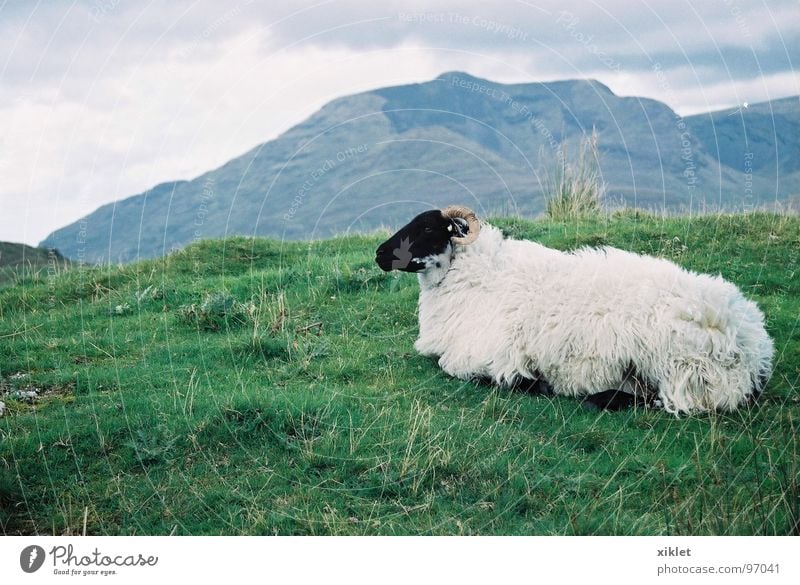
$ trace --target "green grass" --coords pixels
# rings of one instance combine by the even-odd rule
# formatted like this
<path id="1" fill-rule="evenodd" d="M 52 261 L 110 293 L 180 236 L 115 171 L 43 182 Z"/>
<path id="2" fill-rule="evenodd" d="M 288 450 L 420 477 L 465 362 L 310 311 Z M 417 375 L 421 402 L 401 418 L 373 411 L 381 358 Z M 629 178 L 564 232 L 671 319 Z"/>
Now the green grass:
<path id="1" fill-rule="evenodd" d="M 415 354 L 417 281 L 412 275 L 380 272 L 371 259 L 381 236 L 354 236 L 309 244 L 244 238 L 201 242 L 164 259 L 105 269 L 74 269 L 63 274 L 35 273 L 0 291 L 0 374 L 2 389 L 37 387 L 41 393 L 33 405 L 6 397 L 7 414 L 0 420 L 0 530 L 7 534 L 79 534 L 114 534 L 788 534 L 800 531 L 798 448 L 800 349 L 800 219 L 766 214 L 660 219 L 632 211 L 577 224 L 503 219 L 494 222 L 510 234 L 562 249 L 602 244 L 663 256 L 696 270 L 723 274 L 761 304 L 777 346 L 776 372 L 760 404 L 731 414 L 676 418 L 662 412 L 595 413 L 569 398 L 536 397 L 449 379 L 432 361 Z"/>

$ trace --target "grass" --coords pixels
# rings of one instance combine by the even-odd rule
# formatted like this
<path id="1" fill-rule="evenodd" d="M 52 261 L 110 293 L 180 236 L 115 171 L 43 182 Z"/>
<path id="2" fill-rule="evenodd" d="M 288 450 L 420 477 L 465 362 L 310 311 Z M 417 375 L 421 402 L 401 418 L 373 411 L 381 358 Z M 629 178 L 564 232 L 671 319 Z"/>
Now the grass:
<path id="1" fill-rule="evenodd" d="M 69 268 L 71 262 L 63 257 L 58 251 L 32 247 L 24 244 L 4 242 L 0 242 L 0 287 L 16 282 L 28 275 L 38 273 L 46 269 L 52 275 L 57 274 Z"/>
<path id="2" fill-rule="evenodd" d="M 583 220 L 600 215 L 605 189 L 599 166 L 599 153 L 597 143 L 597 133 L 593 131 L 591 135 L 584 138 L 579 142 L 577 156 L 571 161 L 568 155 L 568 145 L 565 141 L 560 144 L 559 156 L 554 166 L 554 171 L 545 175 L 543 189 L 544 190 L 546 215 L 552 220 L 562 222 Z"/>
<path id="3" fill-rule="evenodd" d="M 308 244 L 244 238 L 200 242 L 167 258 L 105 269 L 74 268 L 61 274 L 32 273 L 0 291 L 0 386 L 8 409 L 0 421 L 0 531 L 8 534 L 226 534 L 797 534 L 800 529 L 798 450 L 800 350 L 800 219 L 766 214 L 661 219 L 633 211 L 579 222 L 495 220 L 506 233 L 562 249 L 602 244 L 663 256 L 696 270 L 723 274 L 761 304 L 777 347 L 776 371 L 763 400 L 756 407 L 729 414 L 676 418 L 661 412 L 594 413 L 569 398 L 536 397 L 449 379 L 433 362 L 415 353 L 417 281 L 412 275 L 380 272 L 371 259 L 381 236 L 353 236 Z M 14 399 L 11 390 L 39 389 L 34 403 Z"/>

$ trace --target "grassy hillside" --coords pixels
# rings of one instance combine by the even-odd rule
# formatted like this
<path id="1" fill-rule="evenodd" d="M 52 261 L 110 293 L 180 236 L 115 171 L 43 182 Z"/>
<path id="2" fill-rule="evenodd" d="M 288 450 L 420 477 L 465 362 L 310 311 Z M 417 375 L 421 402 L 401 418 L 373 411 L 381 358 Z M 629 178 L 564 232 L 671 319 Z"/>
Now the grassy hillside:
<path id="1" fill-rule="evenodd" d="M 0 242 L 0 286 L 11 283 L 29 274 L 49 269 L 53 273 L 62 271 L 70 262 L 62 257 L 58 251 L 51 251 L 18 243 Z"/>
<path id="2" fill-rule="evenodd" d="M 381 236 L 340 238 L 311 244 L 244 238 L 200 242 L 167 258 L 109 269 L 75 269 L 59 276 L 37 275 L 0 291 L 0 378 L 7 413 L 0 420 L 0 531 L 8 533 L 157 534 L 786 534 L 800 531 L 798 442 L 800 353 L 800 219 L 762 214 L 663 220 L 633 213 L 575 225 L 498 219 L 508 233 L 563 249 L 600 243 L 663 256 L 696 270 L 722 273 L 762 305 L 777 346 L 776 372 L 759 406 L 733 414 L 677 418 L 660 412 L 591 413 L 573 399 L 536 397 L 449 379 L 432 361 L 415 354 L 417 280 L 411 275 L 380 272 L 371 259 Z"/>

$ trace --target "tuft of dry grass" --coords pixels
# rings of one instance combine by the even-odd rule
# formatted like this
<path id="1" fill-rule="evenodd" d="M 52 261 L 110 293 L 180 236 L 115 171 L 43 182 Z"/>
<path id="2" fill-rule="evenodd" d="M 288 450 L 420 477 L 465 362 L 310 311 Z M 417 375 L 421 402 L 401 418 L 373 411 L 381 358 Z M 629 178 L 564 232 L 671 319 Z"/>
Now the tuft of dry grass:
<path id="1" fill-rule="evenodd" d="M 596 216 L 600 214 L 605 193 L 605 188 L 599 166 L 598 137 L 594 130 L 591 135 L 583 138 L 579 144 L 577 156 L 574 160 L 570 160 L 566 142 L 562 142 L 558 159 L 553 172 L 545 174 L 544 183 L 547 216 L 556 221 L 568 221 Z"/>

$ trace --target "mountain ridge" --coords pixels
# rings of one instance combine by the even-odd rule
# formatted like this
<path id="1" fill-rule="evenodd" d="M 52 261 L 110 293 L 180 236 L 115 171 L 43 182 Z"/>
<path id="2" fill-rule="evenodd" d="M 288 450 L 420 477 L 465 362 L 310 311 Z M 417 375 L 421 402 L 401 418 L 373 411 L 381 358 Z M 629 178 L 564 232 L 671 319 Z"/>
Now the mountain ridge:
<path id="1" fill-rule="evenodd" d="M 81 220 L 51 233 L 40 245 L 57 248 L 71 258 L 80 251 L 88 262 L 123 262 L 160 255 L 202 238 L 238 234 L 296 239 L 317 238 L 403 221 L 420 210 L 457 201 L 470 205 L 483 214 L 495 212 L 533 215 L 542 211 L 547 169 L 566 151 L 568 159 L 586 134 L 598 132 L 600 169 L 613 203 L 657 209 L 694 209 L 703 205 L 743 209 L 800 194 L 800 150 L 791 133 L 800 129 L 800 109 L 797 98 L 778 99 L 779 112 L 770 112 L 770 102 L 749 105 L 744 112 L 725 110 L 683 117 L 658 100 L 617 95 L 601 82 L 592 79 L 502 84 L 453 70 L 429 81 L 382 88 L 336 98 L 285 132 L 192 179 L 161 183 L 142 193 L 102 206 Z"/>
<path id="2" fill-rule="evenodd" d="M 70 265 L 70 261 L 62 256 L 58 250 L 35 247 L 20 243 L 0 241 L 0 288 L 28 274 L 36 273 L 46 269 L 50 275 L 55 274 Z"/>

